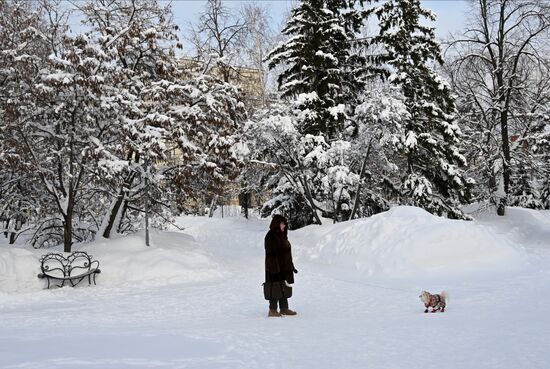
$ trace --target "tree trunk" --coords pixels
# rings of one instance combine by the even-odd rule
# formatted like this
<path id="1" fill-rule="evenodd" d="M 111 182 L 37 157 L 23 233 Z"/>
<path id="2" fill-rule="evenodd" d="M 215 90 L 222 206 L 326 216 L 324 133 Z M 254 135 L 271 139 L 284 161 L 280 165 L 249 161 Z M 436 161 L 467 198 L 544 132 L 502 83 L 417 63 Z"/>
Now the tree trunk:
<path id="1" fill-rule="evenodd" d="M 362 163 L 359 179 L 356 191 L 356 194 L 352 211 L 348 220 L 352 220 L 356 214 L 359 203 L 360 194 L 362 187 L 362 180 L 364 176 L 366 170 L 366 166 L 368 158 L 369 157 L 372 144 L 372 138 L 369 143 L 365 157 Z"/>
<path id="2" fill-rule="evenodd" d="M 5 222 L 5 231 L 3 232 L 5 237 L 8 238 L 9 234 L 9 230 L 8 232 L 9 227 L 10 219 L 7 219 Z"/>
<path id="3" fill-rule="evenodd" d="M 205 204 L 206 202 L 204 193 L 203 195 L 202 193 L 200 197 L 198 200 L 198 215 L 201 216 L 205 216 Z"/>
<path id="4" fill-rule="evenodd" d="M 501 2 L 500 4 L 498 36 L 497 40 L 498 50 L 498 60 L 496 73 L 499 97 L 499 104 L 500 122 L 503 158 L 502 169 L 504 192 L 504 197 L 500 199 L 500 202 L 497 208 L 497 214 L 502 217 L 505 213 L 505 208 L 509 191 L 510 169 L 509 170 L 510 160 L 510 153 L 508 131 L 508 105 L 507 94 L 504 70 L 504 60 L 506 53 L 505 44 L 506 40 L 505 27 L 506 20 L 505 13 L 507 6 L 506 2 Z"/>
<path id="5" fill-rule="evenodd" d="M 136 176 L 136 172 L 133 172 L 128 174 L 120 190 L 115 203 L 110 211 L 109 218 L 107 224 L 104 229 L 102 236 L 105 238 L 109 238 L 111 234 L 112 229 L 116 226 L 118 229 L 118 225 L 115 224 L 117 220 L 122 218 L 118 216 L 121 206 L 123 205 L 125 197 L 127 191 L 132 185 Z M 131 153 L 128 158 L 131 159 Z M 138 159 L 140 158 L 136 158 L 136 163 Z"/>
<path id="6" fill-rule="evenodd" d="M 150 246 L 149 239 L 149 176 L 149 159 L 147 158 L 145 166 L 146 167 L 145 172 L 145 232 L 146 246 Z"/>
<path id="7" fill-rule="evenodd" d="M 247 219 L 249 218 L 249 214 L 250 198 L 251 197 L 250 193 L 247 192 L 243 194 L 243 201 L 242 205 L 244 213 L 245 218 Z"/>
<path id="8" fill-rule="evenodd" d="M 67 207 L 67 214 L 64 218 L 64 252 L 69 253 L 71 252 L 72 240 L 72 233 L 73 219 L 72 221 L 73 211 L 72 206 L 70 203 Z M 69 201 L 73 201 L 70 198 Z"/>
<path id="9" fill-rule="evenodd" d="M 122 205 L 122 209 L 120 214 L 121 215 L 117 217 L 115 222 L 116 222 L 117 231 L 118 233 L 122 233 L 123 232 L 122 225 L 122 220 L 123 220 L 128 209 L 128 205 L 129 203 L 128 199 L 124 199 Z"/>
<path id="10" fill-rule="evenodd" d="M 23 223 L 22 218 L 21 216 L 17 216 L 15 219 L 15 229 L 14 231 L 10 233 L 9 240 L 9 244 L 14 244 L 16 239 L 19 232 L 22 228 L 24 221 Z"/>
<path id="11" fill-rule="evenodd" d="M 218 195 L 214 195 L 211 202 L 209 211 L 209 215 L 208 215 L 210 218 L 213 217 L 216 204 L 218 197 Z"/>
<path id="12" fill-rule="evenodd" d="M 107 225 L 106 225 L 102 235 L 105 238 L 109 238 L 111 234 L 111 232 L 113 228 L 119 211 L 124 199 L 125 190 L 121 189 L 118 195 L 115 203 L 111 209 Z"/>
<path id="13" fill-rule="evenodd" d="M 500 216 L 505 216 L 505 207 L 507 204 L 507 200 L 509 192 L 510 178 L 510 163 L 511 159 L 510 152 L 510 147 L 508 131 L 508 114 L 507 110 L 503 110 L 500 114 L 501 138 L 502 142 L 503 160 L 502 167 L 504 191 L 504 197 L 500 199 L 500 203 L 497 210 L 497 214 Z"/>
<path id="14" fill-rule="evenodd" d="M 317 224 L 321 225 L 322 223 L 317 213 L 317 208 L 315 205 L 315 203 L 311 194 L 305 178 L 301 178 L 301 181 L 304 188 L 304 192 L 309 203 L 316 223 Z"/>

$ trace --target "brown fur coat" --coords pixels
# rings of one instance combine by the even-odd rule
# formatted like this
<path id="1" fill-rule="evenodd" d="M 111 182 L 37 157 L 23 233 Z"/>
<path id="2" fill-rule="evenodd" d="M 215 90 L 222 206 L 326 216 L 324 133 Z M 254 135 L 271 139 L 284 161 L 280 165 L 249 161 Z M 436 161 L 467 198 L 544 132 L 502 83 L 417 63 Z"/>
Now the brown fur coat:
<path id="1" fill-rule="evenodd" d="M 286 219 L 280 215 L 275 215 L 270 225 L 270 229 L 265 237 L 265 260 L 266 282 L 270 282 L 286 280 L 289 283 L 294 283 L 294 266 L 292 258 L 291 245 L 287 237 L 287 228 L 285 228 L 285 232 L 281 232 L 280 227 L 280 223 L 287 223 Z"/>

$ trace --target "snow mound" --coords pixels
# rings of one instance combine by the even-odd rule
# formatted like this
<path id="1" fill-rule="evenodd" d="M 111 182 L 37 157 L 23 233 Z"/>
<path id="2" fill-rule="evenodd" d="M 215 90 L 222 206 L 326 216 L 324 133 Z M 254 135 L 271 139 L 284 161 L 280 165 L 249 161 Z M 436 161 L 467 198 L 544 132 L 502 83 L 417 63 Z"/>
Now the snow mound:
<path id="1" fill-rule="evenodd" d="M 0 246 L 0 291 L 7 292 L 7 291 L 30 290 L 37 290 L 42 288 L 40 281 L 36 276 L 40 272 L 38 260 L 40 254 L 35 250 L 31 250 L 5 245 L 7 246 Z"/>
<path id="2" fill-rule="evenodd" d="M 412 276 L 462 274 L 478 271 L 494 270 L 512 267 L 523 261 L 523 254 L 506 239 L 492 232 L 489 228 L 471 221 L 451 220 L 435 216 L 419 208 L 403 206 L 399 206 L 371 217 L 332 225 L 310 226 L 292 233 L 294 248 L 299 257 L 327 265 L 355 270 L 368 275 Z"/>
<path id="3" fill-rule="evenodd" d="M 151 234 L 151 247 L 145 246 L 143 232 L 136 234 L 108 240 L 104 239 L 88 244 L 78 244 L 73 246 L 73 251 L 81 250 L 87 252 L 100 262 L 101 273 L 97 278 L 97 287 L 118 286 L 127 284 L 138 285 L 163 285 L 181 283 L 191 283 L 215 281 L 224 277 L 224 273 L 217 263 L 212 260 L 211 256 L 190 236 L 181 233 L 154 231 Z M 45 282 L 37 278 L 39 271 L 39 259 L 41 255 L 51 252 L 61 252 L 59 248 L 43 249 L 36 250 L 17 246 L 0 245 L 0 292 L 13 292 L 36 291 L 44 288 Z"/>
<path id="4" fill-rule="evenodd" d="M 506 207 L 506 216 L 497 216 L 492 208 L 486 210 L 476 217 L 478 222 L 491 228 L 498 234 L 503 236 L 511 240 L 516 244 L 520 244 L 530 252 L 538 254 L 544 254 L 550 252 L 550 211 L 546 210 L 536 210 L 517 207 Z"/>
<path id="5" fill-rule="evenodd" d="M 151 236 L 151 247 L 145 245 L 143 232 L 117 239 L 101 241 L 88 245 L 81 246 L 101 262 L 101 283 L 105 285 L 118 285 L 126 283 L 134 283 L 160 285 L 180 283 L 213 281 L 222 278 L 223 274 L 218 264 L 213 261 L 211 257 L 191 236 L 175 232 L 152 231 Z"/>

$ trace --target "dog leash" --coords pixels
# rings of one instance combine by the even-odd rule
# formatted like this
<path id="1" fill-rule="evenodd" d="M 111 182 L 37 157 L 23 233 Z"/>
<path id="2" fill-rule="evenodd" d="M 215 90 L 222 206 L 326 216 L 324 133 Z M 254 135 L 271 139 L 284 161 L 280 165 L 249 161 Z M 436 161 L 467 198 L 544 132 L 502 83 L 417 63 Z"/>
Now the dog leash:
<path id="1" fill-rule="evenodd" d="M 337 278 L 333 278 L 336 280 L 349 283 L 358 285 L 362 285 L 371 287 L 376 288 L 390 290 L 402 292 L 417 292 L 417 289 L 411 289 L 413 288 L 405 289 L 390 287 L 381 285 L 370 283 L 361 282 L 349 280 Z"/>

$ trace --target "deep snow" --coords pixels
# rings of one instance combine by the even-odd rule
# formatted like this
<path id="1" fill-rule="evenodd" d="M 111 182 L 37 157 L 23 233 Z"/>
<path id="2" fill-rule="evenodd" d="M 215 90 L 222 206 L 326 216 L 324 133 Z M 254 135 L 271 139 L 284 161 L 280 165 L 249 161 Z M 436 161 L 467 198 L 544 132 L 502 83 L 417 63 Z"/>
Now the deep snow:
<path id="1" fill-rule="evenodd" d="M 39 250 L 0 245 L 0 368 L 328 368 L 332 369 L 369 368 L 550 368 L 549 296 L 550 268 L 550 213 L 510 208 L 505 219 L 479 213 L 475 222 L 452 221 L 431 216 L 418 208 L 398 207 L 386 213 L 365 219 L 333 225 L 312 226 L 290 233 L 298 273 L 291 305 L 300 314 L 295 317 L 267 318 L 267 304 L 262 298 L 260 285 L 263 280 L 263 240 L 268 222 L 259 219 L 184 217 L 177 219 L 184 232 L 153 232 L 153 247 L 144 247 L 142 234 L 78 246 L 100 259 L 102 271 L 97 286 L 43 290 L 43 282 L 37 279 Z M 418 296 L 421 288 L 436 292 L 445 289 L 451 294 L 447 310 L 444 314 L 424 314 Z"/>

